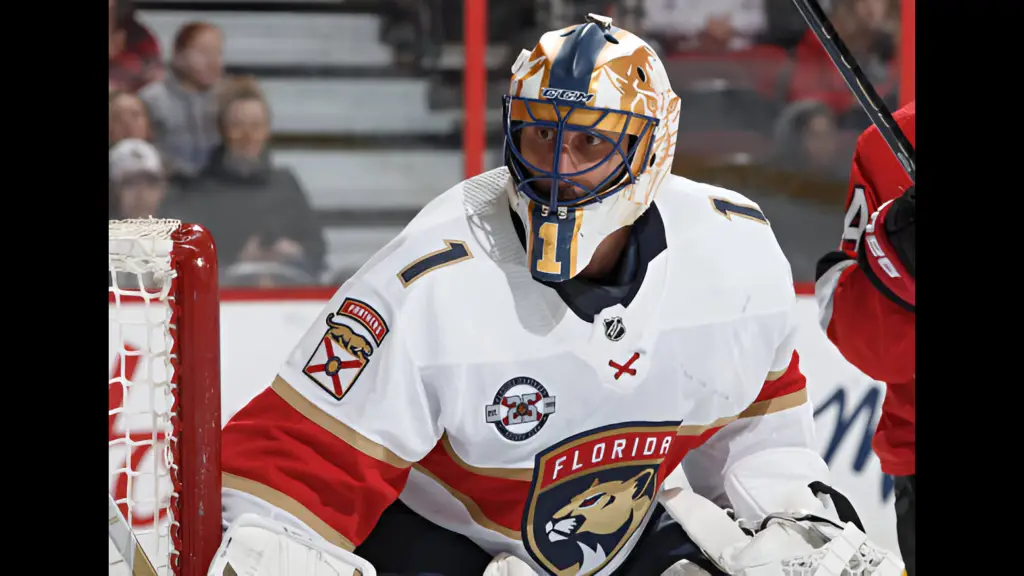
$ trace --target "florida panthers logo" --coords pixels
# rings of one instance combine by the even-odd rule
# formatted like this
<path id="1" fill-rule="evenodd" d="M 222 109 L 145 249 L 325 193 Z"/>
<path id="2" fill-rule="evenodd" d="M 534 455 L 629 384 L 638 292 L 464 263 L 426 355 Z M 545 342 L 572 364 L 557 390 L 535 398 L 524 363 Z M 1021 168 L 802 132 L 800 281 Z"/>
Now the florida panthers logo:
<path id="1" fill-rule="evenodd" d="M 630 423 L 590 431 L 569 439 L 537 456 L 527 513 L 524 517 L 524 543 L 531 556 L 550 573 L 560 576 L 582 576 L 594 574 L 609 564 L 644 524 L 659 487 L 659 466 L 668 452 L 677 430 L 678 423 Z"/>
<path id="2" fill-rule="evenodd" d="M 327 329 L 303 370 L 306 375 L 337 400 L 341 400 L 368 364 L 374 351 L 374 343 L 379 346 L 388 332 L 387 326 L 380 314 L 366 303 L 347 297 L 338 310 L 337 314 L 331 313 L 326 316 Z M 349 320 L 344 323 L 339 321 L 343 316 Z M 360 334 L 359 331 L 365 331 L 366 336 Z"/>

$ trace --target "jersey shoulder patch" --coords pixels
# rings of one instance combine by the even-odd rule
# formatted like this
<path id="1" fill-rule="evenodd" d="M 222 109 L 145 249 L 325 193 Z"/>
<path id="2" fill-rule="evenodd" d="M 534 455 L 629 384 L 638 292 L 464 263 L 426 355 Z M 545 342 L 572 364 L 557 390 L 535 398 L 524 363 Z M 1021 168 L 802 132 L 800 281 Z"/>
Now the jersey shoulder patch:
<path id="1" fill-rule="evenodd" d="M 388 324 L 383 315 L 367 302 L 353 297 L 345 297 L 335 311 L 326 314 L 324 331 L 302 369 L 303 374 L 336 400 L 341 400 L 368 366 L 376 350 L 384 341 L 389 332 Z"/>

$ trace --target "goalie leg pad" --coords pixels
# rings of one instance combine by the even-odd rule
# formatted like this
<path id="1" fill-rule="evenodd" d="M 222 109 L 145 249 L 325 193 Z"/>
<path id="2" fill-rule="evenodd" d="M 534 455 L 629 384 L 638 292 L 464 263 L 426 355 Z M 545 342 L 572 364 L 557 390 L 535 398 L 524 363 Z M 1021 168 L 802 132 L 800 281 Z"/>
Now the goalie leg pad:
<path id="1" fill-rule="evenodd" d="M 661 497 L 661 503 L 693 541 L 719 568 L 728 573 L 721 561 L 726 551 L 745 544 L 750 541 L 750 536 L 720 507 L 692 491 L 681 488 L 674 488 L 664 491 Z"/>
<path id="2" fill-rule="evenodd" d="M 864 533 L 852 523 L 838 524 L 823 518 L 785 512 L 770 514 L 752 537 L 723 509 L 692 491 L 675 488 L 662 492 L 662 505 L 722 571 L 737 576 L 901 576 L 903 566 L 896 555 L 872 544 Z"/>
<path id="3" fill-rule="evenodd" d="M 376 576 L 376 571 L 370 563 L 352 553 L 319 539 L 315 539 L 291 526 L 253 514 L 241 514 L 231 525 L 227 531 L 206 576 Z"/>

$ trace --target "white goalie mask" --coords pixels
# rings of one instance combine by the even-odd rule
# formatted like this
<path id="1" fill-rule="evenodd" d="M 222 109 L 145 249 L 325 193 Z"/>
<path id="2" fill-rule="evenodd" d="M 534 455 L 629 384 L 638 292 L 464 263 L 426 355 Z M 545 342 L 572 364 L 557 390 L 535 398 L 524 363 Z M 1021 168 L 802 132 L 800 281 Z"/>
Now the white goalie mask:
<path id="1" fill-rule="evenodd" d="M 577 275 L 590 261 L 599 244 L 612 232 L 634 223 L 651 205 L 664 179 L 671 171 L 678 132 L 680 100 L 671 88 L 664 65 L 648 44 L 632 33 L 612 26 L 611 19 L 589 14 L 586 23 L 545 33 L 532 51 L 523 50 L 513 67 L 509 93 L 504 99 L 505 163 L 512 176 L 508 200 L 525 229 L 528 266 L 537 280 L 561 283 Z M 559 169 L 563 141 L 575 132 L 603 141 L 604 156 L 575 172 Z M 541 128 L 553 144 L 552 166 L 537 166 L 528 162 L 519 146 L 524 129 Z M 603 165 L 606 172 L 610 162 L 617 167 L 593 187 L 579 181 Z M 559 187 L 573 186 L 573 198 L 560 198 Z"/>

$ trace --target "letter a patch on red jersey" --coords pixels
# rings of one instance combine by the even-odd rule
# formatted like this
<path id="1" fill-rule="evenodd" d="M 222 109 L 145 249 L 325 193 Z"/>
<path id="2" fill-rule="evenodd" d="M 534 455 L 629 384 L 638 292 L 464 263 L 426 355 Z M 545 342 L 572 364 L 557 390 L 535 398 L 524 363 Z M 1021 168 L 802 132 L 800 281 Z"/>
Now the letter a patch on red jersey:
<path id="1" fill-rule="evenodd" d="M 307 376 L 337 400 L 341 400 L 368 365 L 376 347 L 381 345 L 389 330 L 382 316 L 372 307 L 364 302 L 351 298 L 346 298 L 336 312 L 327 315 L 325 332 L 303 369 Z"/>

